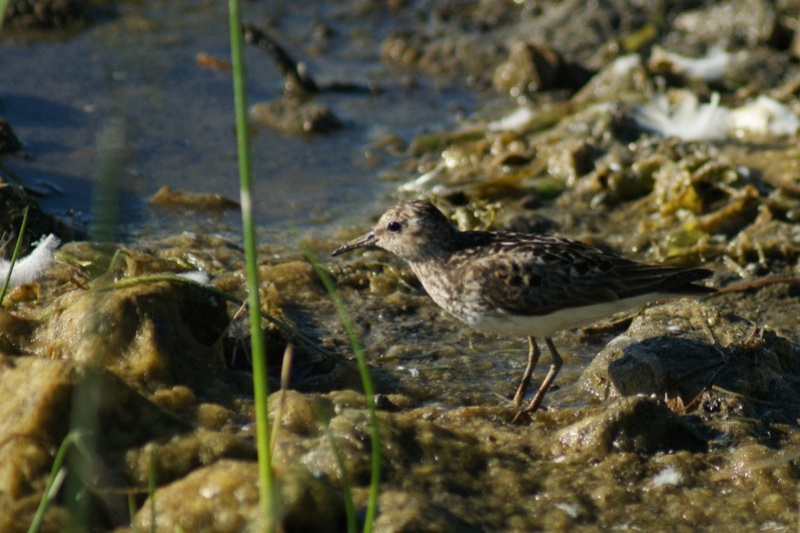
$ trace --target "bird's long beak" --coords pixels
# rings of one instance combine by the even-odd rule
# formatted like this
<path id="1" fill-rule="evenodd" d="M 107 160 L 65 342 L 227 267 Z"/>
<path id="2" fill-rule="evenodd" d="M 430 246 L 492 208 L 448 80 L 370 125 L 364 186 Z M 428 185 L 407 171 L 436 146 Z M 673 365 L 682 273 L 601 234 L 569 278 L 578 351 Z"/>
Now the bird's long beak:
<path id="1" fill-rule="evenodd" d="M 376 240 L 376 238 L 373 232 L 368 233 L 350 241 L 332 252 L 331 256 L 336 256 L 357 248 L 373 246 Z"/>

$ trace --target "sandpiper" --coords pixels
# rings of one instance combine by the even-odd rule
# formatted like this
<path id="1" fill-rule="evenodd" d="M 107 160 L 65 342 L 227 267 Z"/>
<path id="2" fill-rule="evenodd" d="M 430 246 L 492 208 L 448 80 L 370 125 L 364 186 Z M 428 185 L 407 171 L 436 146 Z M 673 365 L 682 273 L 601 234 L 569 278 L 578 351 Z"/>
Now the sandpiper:
<path id="1" fill-rule="evenodd" d="M 514 421 L 538 408 L 562 365 L 562 360 L 550 337 L 556 332 L 585 325 L 617 312 L 635 309 L 645 303 L 660 299 L 708 294 L 715 290 L 692 282 L 710 277 L 714 272 L 706 269 L 644 264 L 607 253 L 581 242 L 548 235 L 505 232 L 461 231 L 452 226 L 444 214 L 428 201 L 408 200 L 395 203 L 385 211 L 372 231 L 334 250 L 333 256 L 361 247 L 377 247 L 393 253 L 408 263 L 429 295 L 440 307 L 477 330 L 502 335 L 527 336 L 529 344 L 528 363 L 513 400 L 518 409 L 541 354 L 535 338 L 544 338 L 551 355 L 552 364 L 537 393 L 524 409 L 517 412 Z"/>

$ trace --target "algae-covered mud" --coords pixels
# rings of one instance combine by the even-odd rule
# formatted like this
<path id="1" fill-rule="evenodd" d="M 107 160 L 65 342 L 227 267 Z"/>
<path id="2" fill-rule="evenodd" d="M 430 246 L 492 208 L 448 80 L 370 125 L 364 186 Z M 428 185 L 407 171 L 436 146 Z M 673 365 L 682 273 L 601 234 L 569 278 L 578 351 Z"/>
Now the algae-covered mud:
<path id="1" fill-rule="evenodd" d="M 800 333 L 800 152 L 798 148 L 800 72 L 800 5 L 754 1 L 607 3 L 405 2 L 357 6 L 387 25 L 379 49 L 383 64 L 410 74 L 468 79 L 484 103 L 468 120 L 391 144 L 400 163 L 376 170 L 391 188 L 381 204 L 412 196 L 433 201 L 459 228 L 551 232 L 640 260 L 713 268 L 714 295 L 659 303 L 554 338 L 566 362 L 542 408 L 515 425 L 511 399 L 526 362 L 526 340 L 474 333 L 436 307 L 404 264 L 381 250 L 330 259 L 332 249 L 371 228 L 380 208 L 363 210 L 301 234 L 290 244 L 262 240 L 259 263 L 263 325 L 267 334 L 276 481 L 282 498 L 279 520 L 286 531 L 340 531 L 346 529 L 345 496 L 354 498 L 358 530 L 363 526 L 371 466 L 369 417 L 347 332 L 306 252 L 312 252 L 332 277 L 362 344 L 376 386 L 382 469 L 376 531 L 796 531 L 800 520 Z M 260 531 L 257 470 L 243 256 L 239 242 L 228 236 L 186 231 L 128 243 L 93 244 L 41 209 L 30 211 L 25 254 L 42 235 L 57 234 L 64 242 L 33 280 L 11 288 L 0 308 L 0 531 L 26 531 L 46 490 L 58 495 L 43 517 L 42 530 L 155 531 Z M 19 184 L 3 184 L 5 232 L 15 233 L 24 206 L 36 203 Z M 178 205 L 198 201 L 217 210 L 220 198 L 186 192 L 162 191 L 163 201 Z M 65 467 L 50 475 L 63 441 L 72 442 Z M 294 105 L 286 101 L 269 111 L 276 116 Z M 351 6 L 338 14 L 343 21 L 359 12 Z M 348 135 L 347 121 L 335 135 Z"/>

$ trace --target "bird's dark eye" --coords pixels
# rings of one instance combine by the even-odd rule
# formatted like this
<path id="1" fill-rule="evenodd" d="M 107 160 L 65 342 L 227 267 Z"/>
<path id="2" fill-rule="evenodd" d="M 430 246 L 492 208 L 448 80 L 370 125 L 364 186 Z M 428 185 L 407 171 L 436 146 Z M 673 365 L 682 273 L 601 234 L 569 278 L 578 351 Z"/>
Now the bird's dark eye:
<path id="1" fill-rule="evenodd" d="M 388 223 L 387 228 L 389 232 L 395 233 L 399 232 L 402 228 L 401 224 L 397 221 L 393 221 Z"/>

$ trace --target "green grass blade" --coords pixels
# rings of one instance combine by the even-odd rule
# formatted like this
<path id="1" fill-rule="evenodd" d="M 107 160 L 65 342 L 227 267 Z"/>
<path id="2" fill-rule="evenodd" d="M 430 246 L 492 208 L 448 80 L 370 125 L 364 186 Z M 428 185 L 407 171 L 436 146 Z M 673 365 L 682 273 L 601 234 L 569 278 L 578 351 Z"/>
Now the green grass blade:
<path id="1" fill-rule="evenodd" d="M 150 466 L 148 476 L 148 495 L 150 518 L 150 533 L 155 533 L 156 529 L 156 504 L 155 493 L 157 489 L 157 474 L 155 464 L 155 452 L 151 449 L 149 458 Z"/>
<path id="2" fill-rule="evenodd" d="M 92 241 L 107 246 L 119 239 L 119 217 L 121 210 L 121 178 L 124 165 L 124 152 L 126 140 L 126 134 L 124 121 L 118 117 L 109 120 L 98 133 L 96 142 L 97 160 L 94 175 L 94 185 L 92 191 L 92 218 L 89 230 Z"/>
<path id="3" fill-rule="evenodd" d="M 128 510 L 129 514 L 130 523 L 130 527 L 133 533 L 139 533 L 139 531 L 135 521 L 136 514 L 138 510 L 136 506 L 136 495 L 134 491 L 129 491 L 127 495 Z"/>
<path id="4" fill-rule="evenodd" d="M 348 533 L 356 533 L 356 513 L 352 495 L 352 483 L 350 477 L 343 459 L 330 428 L 329 421 L 316 403 L 313 404 L 317 419 L 323 424 L 325 437 L 329 444 L 334 455 L 335 460 L 342 476 L 342 487 L 344 499 Z"/>
<path id="5" fill-rule="evenodd" d="M 4 300 L 10 281 L 11 276 L 21 248 L 24 232 L 26 228 L 29 210 L 29 207 L 26 207 L 24 212 L 22 221 L 20 227 L 10 263 L 8 272 L 1 289 L 0 290 L 0 307 Z"/>
<path id="6" fill-rule="evenodd" d="M 238 157 L 240 182 L 240 197 L 247 278 L 249 314 L 250 318 L 257 448 L 258 452 L 260 505 L 265 515 L 268 530 L 273 530 L 276 505 L 273 485 L 269 444 L 270 438 L 267 404 L 268 388 L 265 346 L 261 326 L 260 304 L 258 290 L 258 274 L 256 234 L 253 213 L 252 176 L 248 128 L 241 14 L 239 0 L 229 0 L 229 16 L 231 51 L 232 58 Z"/>
<path id="7" fill-rule="evenodd" d="M 332 298 L 338 314 L 343 323 L 356 358 L 361 378 L 368 410 L 371 428 L 371 475 L 370 488 L 364 528 L 365 533 L 371 532 L 377 511 L 381 467 L 380 440 L 377 412 L 374 401 L 374 390 L 365 356 L 351 319 L 330 275 L 322 266 L 314 254 L 308 250 L 303 250 Z"/>
<path id="8" fill-rule="evenodd" d="M 73 430 L 63 439 L 54 459 L 53 465 L 43 493 L 43 495 L 27 533 L 36 533 L 40 530 L 44 516 L 47 510 L 56 497 L 65 477 L 66 473 L 63 466 L 67 456 L 70 446 L 77 443 L 82 436 L 82 432 L 78 430 Z"/>
<path id="9" fill-rule="evenodd" d="M 8 0 L 0 0 L 0 30 L 1 30 L 5 19 L 5 15 L 8 7 Z"/>

